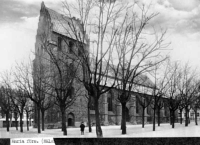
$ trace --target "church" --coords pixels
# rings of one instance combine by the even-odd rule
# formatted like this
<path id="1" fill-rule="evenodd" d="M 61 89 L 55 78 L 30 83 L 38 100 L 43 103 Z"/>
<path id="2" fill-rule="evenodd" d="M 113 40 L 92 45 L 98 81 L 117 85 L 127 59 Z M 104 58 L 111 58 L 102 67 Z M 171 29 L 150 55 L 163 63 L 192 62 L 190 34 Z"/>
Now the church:
<path id="1" fill-rule="evenodd" d="M 64 48 L 68 49 L 68 54 L 72 49 L 76 49 L 77 53 L 79 53 L 79 49 L 75 48 L 73 44 L 76 39 L 72 32 L 68 29 L 66 29 L 70 27 L 69 19 L 74 21 L 77 25 L 81 26 L 80 21 L 74 17 L 70 18 L 51 9 L 45 6 L 44 2 L 42 2 L 41 7 L 39 20 L 35 46 L 35 53 L 37 54 L 34 61 L 35 65 L 40 62 L 38 56 L 44 55 L 41 45 L 41 41 L 39 35 L 43 32 L 48 32 L 48 41 L 49 45 L 48 45 L 50 49 L 55 49 L 55 51 Z M 121 124 L 122 112 L 122 108 L 120 102 L 117 101 L 117 89 L 113 89 L 103 95 L 102 96 L 99 101 L 100 111 L 101 125 L 117 125 Z M 72 126 L 78 127 L 82 121 L 86 124 L 89 122 L 87 118 L 88 114 L 87 102 L 87 98 L 83 97 L 84 93 L 83 95 L 77 97 L 76 101 L 70 107 L 66 109 L 66 123 L 68 127 Z M 144 92 L 135 92 L 133 91 L 130 99 L 126 106 L 126 120 L 127 124 L 140 124 L 142 119 L 142 110 L 136 96 L 142 95 Z M 55 106 L 49 109 L 48 109 L 45 115 L 45 124 L 49 124 L 51 123 L 55 124 L 61 122 L 61 115 L 59 109 Z M 146 88 L 151 89 L 154 84 L 152 82 L 147 76 L 142 75 L 137 79 L 141 79 L 142 84 L 141 86 Z M 161 109 L 160 114 L 161 118 L 161 122 L 165 122 L 169 121 L 169 112 L 166 105 Z M 145 123 L 152 123 L 152 119 L 153 111 L 149 105 L 145 110 Z M 90 113 L 91 119 L 91 123 L 95 125 L 95 113 L 93 104 L 91 104 Z M 89 52 L 89 45 L 86 45 L 85 49 Z M 86 38 L 86 42 L 89 42 L 89 38 Z M 151 92 L 145 95 L 151 96 Z M 66 41 L 62 41 L 62 38 L 65 38 Z M 68 43 L 68 45 L 65 44 Z"/>

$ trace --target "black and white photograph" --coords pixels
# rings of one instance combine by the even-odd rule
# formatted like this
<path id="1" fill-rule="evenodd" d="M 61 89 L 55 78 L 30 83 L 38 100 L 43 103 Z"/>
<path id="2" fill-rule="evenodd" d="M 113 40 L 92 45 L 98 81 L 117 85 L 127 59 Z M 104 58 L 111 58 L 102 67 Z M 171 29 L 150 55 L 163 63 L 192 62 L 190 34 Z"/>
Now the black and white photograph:
<path id="1" fill-rule="evenodd" d="M 175 138 L 188 139 L 188 144 L 198 144 L 197 140 L 200 136 L 200 18 L 200 0 L 0 0 L 0 130 L 0 143 L 15 145 L 46 144 L 50 145 L 61 144 L 140 144 L 156 143 L 161 144 L 163 140 L 155 140 L 161 138 L 168 144 L 178 144 Z M 150 140 L 155 138 L 154 143 Z"/>

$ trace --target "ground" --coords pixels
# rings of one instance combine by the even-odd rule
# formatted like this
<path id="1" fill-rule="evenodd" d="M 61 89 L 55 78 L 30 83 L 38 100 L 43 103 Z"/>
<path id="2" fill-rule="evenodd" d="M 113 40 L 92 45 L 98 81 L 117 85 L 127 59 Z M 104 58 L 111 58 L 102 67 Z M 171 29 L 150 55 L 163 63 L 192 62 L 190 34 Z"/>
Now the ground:
<path id="1" fill-rule="evenodd" d="M 156 126 L 156 131 L 152 131 L 152 124 L 149 124 L 145 125 L 145 128 L 142 128 L 141 125 L 127 125 L 127 132 L 126 136 L 121 134 L 120 126 L 102 126 L 103 134 L 104 137 L 200 137 L 200 126 L 196 126 L 194 122 L 191 122 L 188 127 L 185 127 L 184 123 L 182 124 L 176 123 L 174 128 L 173 130 L 169 124 L 161 124 L 161 126 L 160 127 Z M 61 137 L 79 138 L 96 137 L 96 134 L 95 127 L 92 127 L 92 133 L 89 133 L 88 128 L 87 126 L 85 129 L 85 134 L 81 136 L 80 128 L 67 128 L 67 132 L 68 134 L 67 136 L 63 136 L 63 134 L 60 129 L 47 129 L 40 134 L 37 133 L 37 129 L 35 128 L 30 128 L 30 131 L 26 131 L 26 128 L 24 128 L 24 132 L 22 133 L 18 132 L 13 126 L 8 133 L 5 128 L 0 128 L 0 138 L 35 138 L 40 137 L 42 138 L 47 137 L 63 138 Z"/>

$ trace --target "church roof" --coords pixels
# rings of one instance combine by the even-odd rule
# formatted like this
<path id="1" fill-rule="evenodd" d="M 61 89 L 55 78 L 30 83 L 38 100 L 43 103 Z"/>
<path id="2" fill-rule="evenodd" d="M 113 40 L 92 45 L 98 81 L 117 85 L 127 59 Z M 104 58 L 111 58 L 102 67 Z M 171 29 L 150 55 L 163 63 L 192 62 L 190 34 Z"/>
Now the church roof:
<path id="1" fill-rule="evenodd" d="M 134 82 L 137 84 L 142 85 L 148 87 L 153 87 L 151 88 L 155 87 L 155 85 L 150 79 L 150 78 L 143 74 L 140 74 L 140 75 L 136 77 Z"/>

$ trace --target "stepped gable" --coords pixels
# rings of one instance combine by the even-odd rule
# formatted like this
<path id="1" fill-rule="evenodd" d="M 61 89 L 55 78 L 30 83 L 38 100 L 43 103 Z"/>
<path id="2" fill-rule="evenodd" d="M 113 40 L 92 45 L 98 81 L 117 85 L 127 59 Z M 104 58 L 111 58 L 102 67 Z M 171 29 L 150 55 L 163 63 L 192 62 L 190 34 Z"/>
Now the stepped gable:
<path id="1" fill-rule="evenodd" d="M 82 40 L 84 39 L 82 38 L 87 36 L 83 36 L 83 32 L 81 26 L 82 28 L 81 22 L 80 20 L 75 18 L 76 17 L 71 18 L 62 14 L 59 13 L 51 9 L 50 9 L 43 4 L 45 3 L 42 3 L 42 7 L 48 14 L 50 18 L 50 20 L 52 24 L 52 30 L 57 33 L 62 35 L 66 36 L 75 40 Z M 86 37 L 85 39 L 87 39 Z M 85 40 L 84 42 L 86 42 Z"/>

